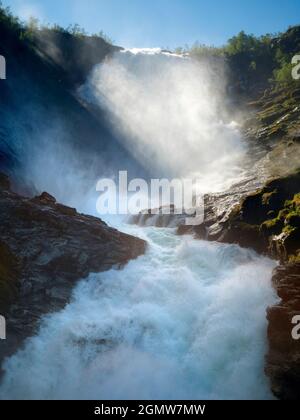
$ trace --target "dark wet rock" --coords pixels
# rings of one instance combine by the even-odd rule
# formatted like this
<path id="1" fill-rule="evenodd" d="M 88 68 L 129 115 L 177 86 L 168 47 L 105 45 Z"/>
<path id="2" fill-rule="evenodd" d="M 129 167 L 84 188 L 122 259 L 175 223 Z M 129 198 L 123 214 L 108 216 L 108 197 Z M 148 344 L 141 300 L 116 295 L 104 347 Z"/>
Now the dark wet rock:
<path id="1" fill-rule="evenodd" d="M 280 266 L 275 270 L 273 277 L 273 283 L 281 300 L 278 304 L 268 309 L 267 316 L 269 324 L 268 329 L 269 351 L 266 358 L 266 364 L 265 371 L 271 381 L 271 387 L 274 394 L 277 398 L 285 400 L 300 400 L 300 340 L 295 340 L 292 335 L 292 329 L 295 325 L 292 322 L 294 316 L 300 315 L 300 263 L 291 263 L 286 265 Z"/>
<path id="2" fill-rule="evenodd" d="M 55 204 L 56 202 L 56 201 L 55 197 L 54 197 L 48 193 L 47 192 L 43 192 L 42 194 L 34 198 L 32 201 L 38 202 L 42 204 L 42 203 L 47 204 Z"/>
<path id="3" fill-rule="evenodd" d="M 122 169 L 127 170 L 130 178 L 145 177 L 149 174 L 120 141 L 102 108 L 96 109 L 83 101 L 78 89 L 87 79 L 94 66 L 101 63 L 106 57 L 121 49 L 111 45 L 99 36 L 75 36 L 63 30 L 47 29 L 32 31 L 30 37 L 24 36 L 24 25 L 6 24 L 2 8 L 0 12 L 0 54 L 6 58 L 9 78 L 1 81 L 0 108 L 0 171 L 9 175 L 13 187 L 22 195 L 34 195 L 42 192 L 44 187 L 31 170 L 39 162 L 47 161 L 50 155 L 55 154 L 55 171 L 64 172 L 64 157 L 71 157 L 73 168 L 82 169 L 82 176 L 88 184 L 95 183 L 100 178 L 119 171 L 119 157 L 122 156 Z M 50 160 L 49 165 L 45 166 L 44 177 L 52 176 L 51 168 L 54 161 Z"/>
<path id="4" fill-rule="evenodd" d="M 267 309 L 269 349 L 266 358 L 266 373 L 270 379 L 272 391 L 277 398 L 290 400 L 300 398 L 300 340 L 296 341 L 291 337 L 292 326 L 292 318 L 296 315 L 300 315 L 300 230 L 299 226 L 300 214 L 300 172 L 296 171 L 291 174 L 270 180 L 263 185 L 256 183 L 255 177 L 235 185 L 227 192 L 205 196 L 204 205 L 204 223 L 198 226 L 187 226 L 181 222 L 178 215 L 173 215 L 173 222 L 177 223 L 178 234 L 192 234 L 197 238 L 212 240 L 229 243 L 235 243 L 241 246 L 254 249 L 260 253 L 266 254 L 280 261 L 281 265 L 274 271 L 273 282 L 274 286 L 281 300 L 279 304 Z M 143 215 L 139 215 L 137 222 L 144 225 Z M 146 214 L 147 223 L 151 222 L 149 210 Z"/>
<path id="5" fill-rule="evenodd" d="M 250 247 L 261 253 L 265 253 L 281 262 L 280 266 L 275 270 L 273 277 L 273 284 L 281 301 L 275 306 L 268 308 L 267 314 L 268 322 L 268 336 L 269 348 L 266 358 L 266 373 L 270 379 L 272 391 L 277 398 L 288 400 L 300 399 L 300 340 L 293 340 L 291 333 L 293 327 L 292 320 L 295 315 L 300 315 L 300 230 L 299 226 L 300 210 L 300 171 L 296 172 L 288 176 L 270 181 L 262 188 L 243 199 L 233 210 L 224 224 L 222 232 L 218 239 L 224 242 L 237 243 L 242 246 Z"/>
<path id="6" fill-rule="evenodd" d="M 158 208 L 150 209 L 146 209 L 142 211 L 138 214 L 129 216 L 127 222 L 129 224 L 135 224 L 141 226 L 153 226 L 163 228 L 172 228 L 176 227 L 185 223 L 185 218 L 190 216 L 184 213 L 177 214 L 175 206 L 173 204 L 169 205 L 161 206 Z"/>
<path id="7" fill-rule="evenodd" d="M 64 83 L 68 83 L 75 86 L 84 83 L 89 73 L 95 65 L 102 61 L 109 55 L 121 50 L 122 48 L 112 45 L 100 36 L 75 36 L 65 31 L 57 31 L 45 28 L 33 33 L 33 39 L 34 45 L 38 53 L 45 60 L 57 68 L 61 70 L 60 77 Z"/>
<path id="8" fill-rule="evenodd" d="M 1 341 L 0 354 L 0 361 L 19 347 L 23 339 L 33 334 L 42 315 L 60 309 L 68 302 L 72 289 L 78 280 L 87 276 L 92 272 L 100 272 L 113 268 L 120 268 L 130 260 L 144 253 L 146 244 L 143 240 L 127 235 L 109 227 L 98 218 L 77 213 L 76 210 L 56 203 L 55 198 L 46 193 L 32 199 L 22 197 L 6 188 L 1 188 L 0 196 L 0 313 L 6 316 L 7 324 L 7 340 Z M 6 178 L 1 175 L 1 180 Z"/>
<path id="9" fill-rule="evenodd" d="M 272 144 L 273 140 L 280 141 L 283 139 L 293 138 L 293 133 L 299 129 L 300 123 L 299 119 L 300 115 L 299 96 L 300 88 L 293 83 L 292 84 L 274 89 L 270 88 L 265 90 L 264 95 L 258 100 L 248 104 L 250 108 L 254 110 L 245 125 L 247 138 L 257 140 L 262 143 L 267 143 Z"/>
<path id="10" fill-rule="evenodd" d="M 276 397 L 286 400 L 300 399 L 300 340 L 294 340 L 291 334 L 293 326 L 292 322 L 294 315 L 300 315 L 300 230 L 299 226 L 300 212 L 300 171 L 296 172 L 288 176 L 270 181 L 261 189 L 242 200 L 238 206 L 233 210 L 224 226 L 223 234 L 218 238 L 224 242 L 237 243 L 243 246 L 254 248 L 258 252 L 267 254 L 281 262 L 280 266 L 274 271 L 273 284 L 281 301 L 275 306 L 268 308 L 267 314 L 268 322 L 268 336 L 269 348 L 266 358 L 266 373 L 270 379 L 272 391 Z"/>
<path id="11" fill-rule="evenodd" d="M 259 252 L 268 254 L 284 263 L 293 257 L 297 257 L 300 246 L 300 231 L 298 222 L 300 214 L 300 198 L 298 193 L 300 189 L 300 172 L 297 171 L 289 176 L 270 181 L 261 189 L 243 199 L 237 207 L 232 211 L 223 227 L 223 232 L 218 239 L 223 242 L 234 243 L 253 248 Z"/>
<path id="12" fill-rule="evenodd" d="M 0 189 L 9 190 L 10 188 L 10 184 L 9 177 L 6 175 L 2 173 L 0 173 Z"/>

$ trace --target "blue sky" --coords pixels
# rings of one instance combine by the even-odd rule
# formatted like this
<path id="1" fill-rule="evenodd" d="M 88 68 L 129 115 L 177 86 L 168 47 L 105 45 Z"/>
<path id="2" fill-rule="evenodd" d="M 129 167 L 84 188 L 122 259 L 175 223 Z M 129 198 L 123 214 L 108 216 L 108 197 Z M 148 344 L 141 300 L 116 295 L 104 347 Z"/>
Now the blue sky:
<path id="1" fill-rule="evenodd" d="M 294 0 L 3 0 L 3 4 L 11 7 L 14 12 L 24 19 L 31 15 L 39 17 L 42 21 L 67 26 L 71 23 L 78 23 L 90 32 L 98 32 L 102 30 L 113 39 L 116 44 L 127 47 L 171 47 L 190 45 L 197 41 L 208 44 L 221 45 L 229 38 L 241 30 L 259 35 L 269 32 L 273 33 L 284 30 L 290 25 L 300 24 L 300 0 Z"/>

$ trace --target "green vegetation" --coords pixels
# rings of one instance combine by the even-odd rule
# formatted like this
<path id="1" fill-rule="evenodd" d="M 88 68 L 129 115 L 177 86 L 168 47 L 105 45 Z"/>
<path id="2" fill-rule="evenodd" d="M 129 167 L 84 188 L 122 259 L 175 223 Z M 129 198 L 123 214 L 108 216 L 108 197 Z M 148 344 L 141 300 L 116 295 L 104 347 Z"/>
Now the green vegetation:
<path id="1" fill-rule="evenodd" d="M 90 34 L 77 24 L 69 25 L 66 29 L 56 24 L 52 25 L 45 25 L 40 23 L 38 19 L 31 17 L 27 23 L 23 22 L 17 17 L 13 15 L 9 7 L 4 7 L 0 0 L 0 34 L 2 28 L 9 30 L 12 35 L 23 41 L 28 45 L 32 43 L 34 35 L 38 30 L 43 31 L 47 30 L 71 35 L 78 38 L 84 37 L 101 38 L 105 40 L 108 44 L 112 44 L 114 42 L 102 31 L 97 32 L 99 33 Z"/>
<path id="2" fill-rule="evenodd" d="M 294 55 L 300 53 L 300 26 L 296 26 L 288 29 L 287 33 L 275 34 L 269 34 L 258 37 L 241 31 L 238 35 L 232 37 L 223 47 L 207 46 L 197 42 L 192 47 L 178 48 L 174 52 L 181 53 L 188 53 L 192 56 L 198 59 L 205 57 L 221 57 L 225 58 L 229 65 L 232 75 L 232 81 L 236 81 L 241 89 L 245 91 L 250 90 L 255 84 L 266 85 L 280 85 L 292 82 L 296 83 L 292 78 L 291 74 L 292 68 L 291 60 Z"/>
<path id="3" fill-rule="evenodd" d="M 272 230 L 275 228 L 280 228 L 279 234 L 282 230 L 286 231 L 290 231 L 294 228 L 300 227 L 300 193 L 295 194 L 291 200 L 286 200 L 281 206 L 282 196 L 284 194 L 276 189 L 274 191 L 263 193 L 261 197 L 261 201 L 263 206 L 267 206 L 273 210 L 272 215 L 277 214 L 277 216 L 269 219 L 263 222 L 261 226 L 263 229 Z M 258 193 L 259 196 L 262 193 Z M 273 204 L 272 201 L 272 196 L 273 198 Z"/>
<path id="4" fill-rule="evenodd" d="M 0 28 L 1 42 L 5 41 L 5 36 L 2 35 L 6 33 L 6 31 L 10 33 L 12 38 L 16 38 L 22 40 L 27 40 L 27 29 L 24 24 L 21 23 L 18 17 L 14 16 L 11 12 L 9 8 L 4 8 L 1 1 L 0 2 Z"/>
<path id="5" fill-rule="evenodd" d="M 285 177 L 275 179 L 270 181 L 261 189 L 245 197 L 232 211 L 226 223 L 222 240 L 231 243 L 238 243 L 242 246 L 250 247 L 261 253 L 265 253 L 283 261 L 297 261 L 300 257 L 300 194 L 299 190 L 300 180 L 300 169 Z"/>
<path id="6" fill-rule="evenodd" d="M 288 32 L 277 34 L 269 34 L 257 37 L 251 34 L 246 34 L 243 30 L 237 35 L 229 39 L 223 47 L 208 46 L 201 43 L 197 42 L 190 47 L 179 48 L 175 49 L 175 53 L 188 53 L 192 56 L 198 59 L 205 57 L 221 57 L 225 58 L 229 65 L 231 77 L 231 85 L 242 91 L 251 91 L 254 85 L 265 87 L 270 83 L 273 85 L 283 85 L 292 81 L 291 73 L 292 67 L 291 60 L 294 55 L 300 52 L 300 26 L 288 28 Z M 103 31 L 93 34 L 89 34 L 79 24 L 74 24 L 64 28 L 58 25 L 42 25 L 36 18 L 31 18 L 28 23 L 22 22 L 12 14 L 9 8 L 3 7 L 0 0 L 0 36 L 1 34 L 1 26 L 6 28 L 18 38 L 23 41 L 28 45 L 31 45 L 34 39 L 34 34 L 38 31 L 51 31 L 70 35 L 79 38 L 87 37 L 104 39 L 109 44 L 114 43 Z"/>

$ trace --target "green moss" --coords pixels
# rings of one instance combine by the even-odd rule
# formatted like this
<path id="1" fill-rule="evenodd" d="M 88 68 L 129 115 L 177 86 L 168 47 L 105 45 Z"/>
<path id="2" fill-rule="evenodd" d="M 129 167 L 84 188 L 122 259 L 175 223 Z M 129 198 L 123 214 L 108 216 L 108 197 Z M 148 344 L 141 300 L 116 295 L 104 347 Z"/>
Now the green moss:
<path id="1" fill-rule="evenodd" d="M 291 263 L 300 263 L 300 251 L 297 251 L 299 252 L 295 255 L 293 255 L 289 256 L 288 262 L 289 261 Z"/>
<path id="2" fill-rule="evenodd" d="M 268 137 L 271 138 L 276 136 L 278 137 L 284 135 L 286 131 L 286 128 L 284 124 L 282 123 L 278 124 L 276 124 L 271 127 L 268 132 Z"/>
<path id="3" fill-rule="evenodd" d="M 300 226 L 300 205 L 299 207 L 300 199 L 300 194 L 296 194 L 292 200 L 287 200 L 284 204 L 284 208 L 279 211 L 277 217 L 274 217 L 265 221 L 261 224 L 261 230 L 270 234 L 280 234 L 281 232 L 290 233 L 296 228 Z M 263 194 L 262 199 L 263 204 L 269 204 L 271 199 L 274 194 L 274 190 L 273 192 Z"/>
<path id="4" fill-rule="evenodd" d="M 264 252 L 271 251 L 272 243 L 276 236 L 284 233 L 284 244 L 287 259 L 294 257 L 298 251 L 298 239 L 300 231 L 300 192 L 294 193 L 300 187 L 299 176 L 299 171 L 296 172 L 284 178 L 275 179 L 268 182 L 264 188 L 246 197 L 230 216 L 230 228 L 239 233 L 241 237 L 246 236 L 253 238 L 257 237 L 265 245 Z"/>
<path id="5" fill-rule="evenodd" d="M 293 209 L 298 213 L 296 214 L 300 214 L 300 193 L 296 194 L 295 194 L 293 199 L 291 203 L 290 204 Z"/>
<path id="6" fill-rule="evenodd" d="M 233 223 L 241 218 L 240 217 L 240 216 L 242 208 L 240 204 L 236 204 L 231 211 L 230 215 L 229 216 L 229 224 Z"/>
<path id="7" fill-rule="evenodd" d="M 263 205 L 267 205 L 266 204 L 268 205 L 271 197 L 274 193 L 274 191 L 266 193 L 265 192 L 262 196 L 262 201 Z"/>
<path id="8" fill-rule="evenodd" d="M 282 230 L 283 225 L 283 221 L 279 218 L 273 218 L 262 223 L 260 227 L 260 230 L 268 235 L 275 235 L 279 234 Z"/>
<path id="9" fill-rule="evenodd" d="M 262 196 L 262 204 L 268 206 L 272 206 L 272 202 L 274 202 L 278 193 L 277 189 L 272 190 L 274 191 L 263 193 Z"/>
<path id="10" fill-rule="evenodd" d="M 289 234 L 290 234 L 296 230 L 296 228 L 288 224 L 287 225 L 286 224 L 282 230 L 282 232 Z"/>
<path id="11" fill-rule="evenodd" d="M 278 107 L 278 109 L 274 107 L 266 110 L 263 112 L 258 114 L 258 118 L 263 125 L 268 125 L 273 123 L 280 118 L 285 114 L 285 110 L 281 109 L 283 108 Z"/>
<path id="12" fill-rule="evenodd" d="M 287 216 L 289 213 L 289 212 L 288 208 L 283 208 L 285 209 L 280 210 L 278 214 L 278 218 L 282 220 L 284 220 Z"/>

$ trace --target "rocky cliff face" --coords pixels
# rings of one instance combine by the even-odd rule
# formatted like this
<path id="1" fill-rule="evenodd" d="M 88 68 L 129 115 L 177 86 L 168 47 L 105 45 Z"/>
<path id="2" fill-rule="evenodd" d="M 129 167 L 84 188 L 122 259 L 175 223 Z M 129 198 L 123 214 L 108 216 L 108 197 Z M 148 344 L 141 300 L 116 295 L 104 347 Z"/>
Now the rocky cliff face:
<path id="1" fill-rule="evenodd" d="M 127 261 L 144 253 L 146 245 L 144 241 L 122 233 L 109 227 L 99 219 L 77 213 L 75 209 L 67 207 L 56 202 L 55 198 L 46 193 L 31 199 L 17 195 L 9 189 L 9 179 L 1 174 L 0 185 L 0 313 L 6 316 L 7 322 L 7 339 L 1 342 L 0 353 L 0 361 L 18 347 L 23 340 L 34 332 L 42 315 L 52 311 L 56 311 L 67 303 L 72 289 L 77 280 L 86 277 L 89 273 L 107 270 L 113 267 L 120 269 Z"/>
<path id="2" fill-rule="evenodd" d="M 57 196 L 57 191 L 50 191 L 50 187 L 41 184 L 34 170 L 42 165 L 48 173 L 47 179 L 52 178 L 52 171 L 64 173 L 66 169 L 65 160 L 72 164 L 72 171 L 75 172 L 81 169 L 89 186 L 94 185 L 99 177 L 114 175 L 118 172 L 122 155 L 122 168 L 128 170 L 133 177 L 144 172 L 142 167 L 124 146 L 121 139 L 115 135 L 104 111 L 100 109 L 96 112 L 86 107 L 77 96 L 77 87 L 84 82 L 95 64 L 99 64 L 110 54 L 120 49 L 109 44 L 99 37 L 75 36 L 64 31 L 49 30 L 35 31 L 29 35 L 24 32 L 24 28 L 3 22 L 0 8 L 0 54 L 6 58 L 6 80 L 0 80 L 0 171 L 7 173 L 11 180 L 21 193 L 31 191 L 42 191 L 46 189 Z M 62 176 L 61 183 L 67 178 Z M 59 197 L 62 202 L 65 197 Z M 49 159 L 50 154 L 54 159 Z"/>
<path id="3" fill-rule="evenodd" d="M 244 123 L 244 136 L 248 141 L 251 156 L 255 158 L 249 166 L 245 180 L 233 186 L 229 191 L 206 196 L 204 224 L 194 227 L 185 226 L 183 217 L 178 217 L 173 210 L 168 217 L 158 214 L 153 217 L 148 211 L 133 219 L 134 223 L 177 227 L 179 234 L 192 233 L 198 238 L 234 243 L 253 248 L 282 262 L 274 273 L 273 282 L 281 301 L 268 311 L 268 327 L 269 350 L 266 360 L 266 371 L 270 378 L 273 394 L 282 399 L 299 399 L 300 369 L 300 342 L 291 338 L 291 321 L 294 314 L 300 314 L 300 247 L 299 242 L 300 144 L 300 84 L 293 84 L 274 89 L 268 88 L 256 101 L 242 105 L 249 117 Z M 87 170 L 84 174 L 90 186 L 96 177 L 103 176 L 107 168 L 111 171 L 118 169 L 121 155 L 123 169 L 136 168 L 140 176 L 143 170 L 110 129 L 104 112 L 87 109 L 76 96 L 75 88 L 82 83 L 93 66 L 118 49 L 97 37 L 75 37 L 65 31 L 47 30 L 31 34 L 30 42 L 26 41 L 27 32 L 18 24 L 0 19 L 0 53 L 7 59 L 7 80 L 1 82 L 0 109 L 0 168 L 10 174 L 19 187 L 25 175 L 26 188 L 35 183 L 34 173 L 27 172 L 28 167 L 46 162 L 48 168 L 48 149 L 74 160 L 73 169 L 84 166 Z M 145 244 L 142 240 L 117 232 L 98 219 L 80 214 L 75 209 L 59 204 L 50 194 L 44 193 L 34 198 L 26 198 L 11 191 L 8 178 L 0 176 L 0 313 L 6 315 L 9 333 L 6 341 L 1 343 L 0 359 L 14 351 L 26 337 L 34 333 L 41 315 L 58 309 L 67 303 L 75 282 L 93 272 L 121 266 L 144 252 Z M 293 30 L 273 42 L 281 43 L 283 49 L 290 53 L 299 52 L 299 27 L 296 36 Z M 54 168 L 60 170 L 61 180 L 65 175 L 64 158 Z M 39 186 L 33 185 L 30 191 L 39 190 Z M 61 153 L 61 145 L 67 146 Z"/>
<path id="4" fill-rule="evenodd" d="M 222 226 L 222 231 L 217 240 L 228 243 L 238 243 L 243 246 L 251 247 L 259 252 L 267 254 L 283 262 L 298 258 L 300 239 L 300 205 L 299 195 L 300 175 L 300 171 L 296 172 L 286 177 L 276 179 L 268 182 L 265 186 L 254 193 L 247 196 L 236 206 Z"/>
<path id="5" fill-rule="evenodd" d="M 292 337 L 293 317 L 300 314 L 300 174 L 299 170 L 291 175 L 268 182 L 264 187 L 257 192 L 246 197 L 233 211 L 224 225 L 219 240 L 224 242 L 237 243 L 243 246 L 251 247 L 280 261 L 280 265 L 274 272 L 272 281 L 280 299 L 279 303 L 267 310 L 269 351 L 266 357 L 266 372 L 271 381 L 271 387 L 275 396 L 281 399 L 292 400 L 300 398 L 300 341 Z"/>
<path id="6" fill-rule="evenodd" d="M 293 327 L 292 321 L 294 316 L 299 316 L 300 312 L 300 263 L 290 263 L 279 266 L 275 271 L 273 277 L 273 283 L 281 300 L 277 305 L 268 309 L 267 316 L 269 324 L 268 329 L 269 351 L 266 357 L 266 372 L 271 380 L 271 387 L 275 396 L 284 400 L 300 400 L 300 341 L 293 339 L 291 332 Z"/>
<path id="7" fill-rule="evenodd" d="M 54 65 L 54 69 L 59 72 L 60 79 L 63 79 L 64 84 L 74 89 L 84 83 L 93 67 L 110 55 L 117 51 L 120 51 L 122 48 L 112 45 L 100 36 L 75 36 L 65 30 L 52 30 L 44 28 L 33 33 L 33 41 L 38 54 L 51 65 Z"/>
<path id="8" fill-rule="evenodd" d="M 217 225 L 219 230 L 217 239 L 226 242 L 231 242 L 254 248 L 259 252 L 267 254 L 279 261 L 280 265 L 274 272 L 272 281 L 280 299 L 279 304 L 267 310 L 269 350 L 266 359 L 266 372 L 270 379 L 272 391 L 277 398 L 288 400 L 300 399 L 300 340 L 296 340 L 292 337 L 293 317 L 300 314 L 300 195 L 300 147 L 299 143 L 300 129 L 300 90 L 296 83 L 281 89 L 266 91 L 261 99 L 251 104 L 256 111 L 246 123 L 246 133 L 249 138 L 266 145 L 270 149 L 262 166 L 269 180 L 261 187 L 241 199 L 223 220 L 217 219 Z"/>
<path id="9" fill-rule="evenodd" d="M 249 117 L 244 123 L 244 135 L 251 147 L 251 154 L 258 148 L 257 159 L 248 171 L 244 181 L 234 185 L 227 191 L 217 194 L 205 195 L 204 200 L 204 222 L 198 226 L 186 226 L 182 215 L 176 215 L 174 209 L 168 217 L 160 212 L 152 216 L 148 210 L 130 219 L 133 224 L 177 227 L 178 234 L 193 234 L 196 238 L 229 243 L 236 243 L 243 247 L 250 247 L 279 261 L 280 265 L 274 272 L 273 283 L 281 300 L 276 306 L 268 309 L 267 316 L 269 323 L 268 329 L 269 351 L 266 357 L 266 372 L 270 379 L 273 392 L 276 397 L 283 399 L 300 399 L 300 340 L 293 340 L 291 333 L 293 326 L 292 321 L 293 315 L 300 315 L 300 149 L 300 88 L 293 84 L 284 88 L 266 90 L 261 98 L 248 104 Z"/>

